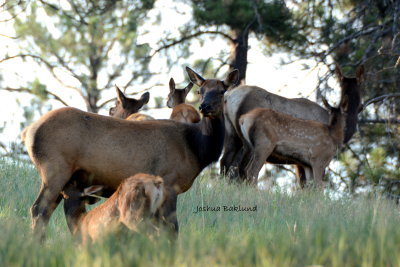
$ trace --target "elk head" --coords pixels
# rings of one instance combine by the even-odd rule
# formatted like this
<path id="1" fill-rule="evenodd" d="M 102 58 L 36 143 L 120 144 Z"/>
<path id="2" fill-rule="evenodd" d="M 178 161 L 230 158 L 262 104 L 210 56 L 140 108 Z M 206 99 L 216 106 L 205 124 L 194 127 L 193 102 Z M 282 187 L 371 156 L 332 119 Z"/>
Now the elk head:
<path id="1" fill-rule="evenodd" d="M 173 78 L 171 78 L 169 82 L 170 94 L 169 92 L 168 98 L 167 105 L 169 108 L 173 108 L 178 105 L 184 103 L 187 95 L 189 93 L 193 86 L 193 83 L 191 82 L 183 89 L 178 89 L 175 87 L 175 83 Z"/>
<path id="2" fill-rule="evenodd" d="M 116 86 L 117 98 L 116 102 L 115 103 L 115 107 L 110 108 L 109 113 L 110 116 L 118 118 L 125 119 L 130 115 L 138 112 L 141 107 L 142 109 L 143 105 L 147 104 L 149 100 L 149 96 L 150 96 L 148 92 L 144 93 L 140 98 L 140 99 L 129 98 L 125 96 L 121 90 Z"/>
<path id="3" fill-rule="evenodd" d="M 340 106 L 344 106 L 346 100 L 347 111 L 347 115 L 345 133 L 344 143 L 347 143 L 351 138 L 355 132 L 357 128 L 358 114 L 363 108 L 361 97 L 362 97 L 362 86 L 364 79 L 364 66 L 362 65 L 359 66 L 356 71 L 356 77 L 347 77 L 342 74 L 341 68 L 337 64 L 335 71 L 341 87 L 341 95 Z"/>
<path id="4" fill-rule="evenodd" d="M 223 110 L 223 97 L 225 92 L 231 87 L 236 85 L 239 79 L 239 71 L 236 69 L 229 73 L 225 80 L 211 79 L 205 79 L 200 75 L 188 67 L 185 67 L 191 81 L 195 84 L 200 87 L 198 92 L 201 98 L 200 99 L 201 102 L 199 108 L 200 112 L 206 117 L 210 117 L 212 118 L 217 117 L 221 115 Z"/>
<path id="5" fill-rule="evenodd" d="M 341 100 L 341 102 L 338 107 L 332 107 L 328 102 L 325 97 L 322 97 L 322 101 L 324 105 L 328 111 L 330 115 L 329 125 L 332 126 L 332 125 L 336 125 L 341 118 L 347 118 L 349 102 L 347 96 L 343 96 Z"/>

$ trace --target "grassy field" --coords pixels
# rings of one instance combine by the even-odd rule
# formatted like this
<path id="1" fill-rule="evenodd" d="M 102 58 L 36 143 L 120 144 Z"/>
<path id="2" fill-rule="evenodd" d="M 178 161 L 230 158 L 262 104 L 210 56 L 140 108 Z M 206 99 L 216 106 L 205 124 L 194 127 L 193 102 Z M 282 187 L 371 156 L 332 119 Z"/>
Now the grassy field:
<path id="1" fill-rule="evenodd" d="M 39 189 L 39 178 L 34 168 L 26 163 L 0 161 L 0 266 L 197 266 L 309 266 L 313 265 L 328 266 L 400 266 L 400 218 L 398 206 L 383 200 L 360 198 L 356 199 L 348 198 L 333 200 L 322 194 L 308 191 L 291 194 L 258 190 L 254 188 L 229 184 L 222 180 L 210 179 L 207 173 L 199 177 L 189 192 L 181 195 L 178 201 L 178 215 L 181 229 L 179 237 L 174 247 L 163 237 L 155 243 L 139 235 L 133 236 L 111 236 L 92 246 L 84 247 L 77 245 L 70 237 L 60 206 L 52 217 L 47 232 L 47 241 L 41 246 L 31 239 L 29 209 L 33 202 Z M 256 207 L 256 211 L 224 211 L 224 206 Z M 220 211 L 207 211 L 195 213 L 197 207 L 207 205 L 214 208 L 220 207 Z"/>

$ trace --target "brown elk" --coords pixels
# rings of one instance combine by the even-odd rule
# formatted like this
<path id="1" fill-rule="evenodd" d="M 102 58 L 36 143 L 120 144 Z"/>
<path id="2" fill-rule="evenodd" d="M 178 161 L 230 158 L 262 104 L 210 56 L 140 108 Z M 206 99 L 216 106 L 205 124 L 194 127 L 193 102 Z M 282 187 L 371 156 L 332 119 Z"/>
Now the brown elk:
<path id="1" fill-rule="evenodd" d="M 143 114 L 137 113 L 144 105 L 148 103 L 150 96 L 148 92 L 144 93 L 138 100 L 133 98 L 129 98 L 125 96 L 121 90 L 116 86 L 117 98 L 115 105 L 116 106 L 109 109 L 109 115 L 112 117 L 136 121 L 147 120 L 155 120 L 151 116 Z"/>
<path id="2" fill-rule="evenodd" d="M 69 107 L 51 111 L 43 116 L 24 131 L 27 150 L 41 177 L 42 183 L 39 194 L 31 209 L 32 227 L 35 233 L 42 237 L 46 226 L 54 210 L 62 199 L 61 192 L 76 171 L 82 171 L 90 173 L 90 179 L 84 179 L 78 182 L 85 187 L 92 185 L 104 185 L 104 196 L 110 196 L 116 189 L 123 179 L 137 173 L 147 173 L 163 177 L 165 185 L 168 189 L 168 198 L 163 206 L 163 215 L 169 224 L 178 232 L 178 224 L 176 216 L 176 207 L 177 195 L 188 190 L 199 173 L 211 163 L 217 161 L 222 151 L 225 130 L 223 120 L 223 96 L 225 91 L 238 80 L 238 70 L 230 72 L 225 80 L 210 79 L 206 80 L 189 68 L 185 69 L 193 82 L 201 86 L 200 91 L 201 102 L 199 109 L 203 116 L 202 120 L 195 124 L 180 123 L 172 120 L 160 120 L 133 122 L 81 111 L 77 109 Z M 89 176 L 77 176 L 85 178 Z"/>
<path id="3" fill-rule="evenodd" d="M 330 106 L 324 98 L 324 103 L 330 113 L 330 124 L 326 125 L 319 122 L 299 119 L 292 116 L 269 109 L 261 108 L 257 108 L 241 116 L 239 120 L 240 129 L 246 145 L 249 151 L 252 156 L 245 170 L 248 181 L 257 181 L 258 174 L 266 159 L 275 154 L 279 157 L 283 157 L 291 160 L 304 167 L 307 179 L 313 178 L 319 188 L 321 188 L 324 171 L 334 156 L 337 149 L 342 146 L 344 139 L 344 131 L 348 102 L 346 96 L 342 104 L 339 108 L 334 108 Z"/>
<path id="4" fill-rule="evenodd" d="M 188 104 L 185 104 L 185 100 L 187 95 L 190 91 L 193 86 L 193 83 L 189 83 L 184 89 L 177 89 L 173 78 L 171 78 L 169 82 L 170 93 L 169 93 L 167 102 L 167 106 L 173 109 L 171 114 L 170 119 L 181 122 L 196 123 L 200 121 L 200 115 L 194 107 Z"/>
<path id="5" fill-rule="evenodd" d="M 240 116 L 255 108 L 268 108 L 301 119 L 315 121 L 325 124 L 329 124 L 329 115 L 327 110 L 321 107 L 316 103 L 303 98 L 289 99 L 271 93 L 261 88 L 254 86 L 245 86 L 240 86 L 228 91 L 225 95 L 225 103 L 224 107 L 225 125 L 226 132 L 224 144 L 224 152 L 220 162 L 222 174 L 229 174 L 235 169 L 239 172 L 234 174 L 232 178 L 239 176 L 243 179 L 245 177 L 244 168 L 248 165 L 249 155 L 244 155 L 242 150 L 244 139 L 240 131 L 239 120 Z M 336 66 L 336 72 L 341 88 L 341 97 L 340 104 L 341 106 L 344 98 L 348 99 L 348 107 L 345 131 L 344 143 L 348 142 L 356 130 L 358 112 L 362 106 L 361 101 L 361 85 L 363 80 L 364 70 L 363 66 L 358 67 L 356 74 L 356 78 L 351 78 L 343 76 L 339 66 Z M 271 163 L 282 164 L 297 164 L 289 159 L 275 155 L 272 155 L 266 160 Z M 305 179 L 304 175 L 300 175 L 300 184 L 303 188 L 305 184 Z M 298 163 L 297 166 L 302 174 L 304 170 Z"/>
<path id="6" fill-rule="evenodd" d="M 125 179 L 107 201 L 87 212 L 85 206 L 86 202 L 86 198 L 102 190 L 103 186 L 93 186 L 86 188 L 83 193 L 77 186 L 74 181 L 66 185 L 62 193 L 64 200 L 64 210 L 69 228 L 74 235 L 81 237 L 83 243 L 87 243 L 89 238 L 94 241 L 108 233 L 115 231 L 118 227 L 122 225 L 137 233 L 139 225 L 144 220 L 152 219 L 159 210 L 166 197 L 163 181 L 162 177 L 140 173 Z"/>

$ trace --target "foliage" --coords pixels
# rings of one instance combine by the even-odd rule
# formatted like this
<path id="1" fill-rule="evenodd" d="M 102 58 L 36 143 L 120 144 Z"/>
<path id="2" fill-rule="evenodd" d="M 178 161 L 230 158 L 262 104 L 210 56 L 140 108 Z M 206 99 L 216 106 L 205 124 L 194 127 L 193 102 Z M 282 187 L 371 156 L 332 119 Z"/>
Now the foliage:
<path id="1" fill-rule="evenodd" d="M 339 64 L 346 75 L 353 76 L 357 65 L 365 64 L 364 101 L 383 95 L 389 95 L 381 101 L 371 102 L 360 114 L 359 134 L 355 135 L 347 146 L 344 153 L 338 156 L 339 166 L 335 172 L 329 172 L 330 180 L 339 181 L 337 187 L 351 193 L 383 191 L 389 196 L 398 195 L 400 180 L 399 171 L 400 167 L 399 100 L 394 94 L 398 94 L 400 86 L 399 60 L 400 54 L 400 1 L 370 0 L 309 0 L 305 1 L 259 0 L 175 0 L 176 4 L 187 3 L 193 18 L 185 24 L 178 24 L 175 29 L 169 29 L 160 36 L 159 47 L 155 48 L 146 43 L 139 43 L 138 38 L 148 13 L 154 6 L 154 0 L 117 1 L 67 1 L 41 0 L 37 1 L 6 1 L 13 4 L 6 11 L 19 16 L 13 17 L 16 35 L 20 36 L 21 56 L 24 60 L 32 59 L 50 73 L 56 81 L 65 82 L 58 75 L 60 69 L 75 78 L 76 84 L 65 84 L 84 100 L 87 110 L 96 112 L 107 105 L 108 101 L 102 101 L 103 93 L 115 83 L 121 81 L 126 87 L 137 81 L 142 82 L 149 78 L 150 49 L 153 55 L 163 52 L 171 66 L 180 60 L 186 61 L 191 54 L 191 43 L 195 40 L 206 42 L 221 37 L 228 42 L 228 46 L 206 58 L 194 60 L 192 66 L 206 77 L 220 76 L 226 65 L 240 70 L 241 80 L 245 81 L 247 62 L 248 38 L 258 38 L 270 54 L 281 49 L 286 50 L 288 59 L 299 58 L 314 59 L 317 64 L 325 64 L 331 71 L 322 75 L 317 86 L 317 98 L 333 89 L 327 83 L 333 74 L 334 62 Z M 68 104 L 44 81 L 36 78 L 15 91 L 30 92 L 36 97 L 24 111 L 29 122 L 35 114 L 45 112 L 50 106 L 43 106 L 52 99 Z M 156 102 L 157 107 L 162 107 L 162 99 L 158 98 Z M 2 85 L 7 83 L 7 79 L 0 74 Z M 178 53 L 168 53 L 174 46 Z M 158 17 L 156 24 L 163 23 Z"/>
<path id="2" fill-rule="evenodd" d="M 283 44 L 300 38 L 299 41 L 305 39 L 298 36 L 298 29 L 293 20 L 293 16 L 291 12 L 287 7 L 284 1 L 276 0 L 268 2 L 267 1 L 241 0 L 223 1 L 201 0 L 193 0 L 193 17 L 199 25 L 227 25 L 230 29 L 243 31 L 247 29 L 257 34 L 265 35 L 271 44 Z"/>
<path id="3" fill-rule="evenodd" d="M 148 44 L 138 44 L 138 29 L 145 19 L 147 13 L 153 6 L 155 0 L 119 1 L 66 1 L 62 4 L 58 1 L 31 1 L 24 11 L 24 16 L 15 16 L 14 21 L 14 26 L 16 33 L 20 38 L 21 54 L 22 58 L 32 58 L 52 75 L 55 80 L 78 93 L 86 105 L 88 111 L 96 112 L 105 105 L 100 102 L 103 91 L 110 88 L 120 76 L 127 75 L 135 77 L 125 82 L 124 89 L 131 84 L 135 79 L 142 78 L 142 82 L 150 77 L 147 70 L 149 62 L 148 54 L 149 50 Z M 30 84 L 31 92 L 42 100 L 50 98 L 45 84 L 40 83 L 37 79 Z M 59 76 L 60 69 L 75 79 L 76 85 L 67 82 Z M 17 15 L 21 5 L 16 5 L 8 11 Z M 61 98 L 52 95 L 54 99 L 66 104 Z"/>
<path id="4" fill-rule="evenodd" d="M 57 209 L 51 219 L 45 244 L 40 246 L 32 238 L 29 227 L 30 221 L 28 209 L 33 202 L 39 187 L 39 178 L 34 168 L 29 164 L 18 161 L 0 161 L 0 186 L 6 194 L 0 194 L 0 226 L 2 230 L 2 237 L 0 241 L 0 265 L 5 266 L 58 266 L 62 265 L 73 266 L 213 266 L 304 266 L 313 265 L 336 266 L 396 266 L 400 261 L 396 246 L 400 241 L 400 232 L 398 226 L 400 219 L 396 206 L 385 200 L 373 198 L 338 198 L 311 191 L 296 192 L 292 194 L 259 190 L 249 186 L 230 184 L 220 179 L 211 179 L 207 172 L 197 179 L 189 191 L 179 196 L 178 203 L 178 217 L 180 221 L 181 230 L 178 240 L 173 247 L 166 238 L 151 241 L 140 235 L 110 236 L 99 243 L 88 247 L 82 247 L 73 242 L 68 231 L 61 209 Z M 257 205 L 257 212 L 210 212 L 194 213 L 199 205 L 217 206 L 232 205 L 252 206 Z"/>

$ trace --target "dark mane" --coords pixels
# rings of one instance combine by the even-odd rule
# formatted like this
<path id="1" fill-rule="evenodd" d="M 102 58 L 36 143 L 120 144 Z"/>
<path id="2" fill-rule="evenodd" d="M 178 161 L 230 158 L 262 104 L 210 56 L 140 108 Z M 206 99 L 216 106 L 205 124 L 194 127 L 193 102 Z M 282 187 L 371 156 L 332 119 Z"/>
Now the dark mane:
<path id="1" fill-rule="evenodd" d="M 224 125 L 224 121 L 222 117 L 213 119 L 207 118 L 203 118 L 199 123 L 193 124 L 193 126 L 187 129 L 186 134 L 188 144 L 194 155 L 197 157 L 201 170 L 210 164 L 218 160 L 222 152 L 223 147 L 225 130 Z"/>
<path id="2" fill-rule="evenodd" d="M 359 111 L 361 106 L 361 90 L 356 78 L 350 78 L 344 77 L 344 78 L 341 84 L 342 88 L 342 92 L 343 96 L 347 96 L 349 104 L 347 114 L 345 132 L 344 143 L 348 142 L 357 130 L 358 116 Z"/>

